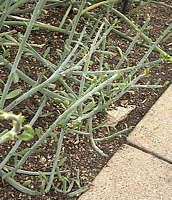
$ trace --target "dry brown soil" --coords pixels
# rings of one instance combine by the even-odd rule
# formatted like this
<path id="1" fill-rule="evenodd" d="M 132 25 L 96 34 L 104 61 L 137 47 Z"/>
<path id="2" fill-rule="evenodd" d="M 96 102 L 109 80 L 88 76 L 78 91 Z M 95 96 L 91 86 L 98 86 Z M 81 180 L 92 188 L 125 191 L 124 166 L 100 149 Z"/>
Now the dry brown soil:
<path id="1" fill-rule="evenodd" d="M 99 145 L 103 151 L 107 153 L 110 157 L 104 158 L 93 150 L 88 139 L 81 137 L 79 143 L 76 142 L 76 136 L 70 136 L 65 139 L 63 146 L 63 155 L 67 157 L 67 159 L 62 169 L 71 169 L 69 176 L 76 176 L 76 171 L 79 170 L 82 185 L 90 183 L 100 171 L 115 152 L 119 149 L 126 139 L 125 137 L 117 137 L 111 141 L 101 142 Z M 129 126 L 135 126 L 142 118 L 164 91 L 166 87 L 159 89 L 140 89 L 126 94 L 117 102 L 112 106 L 119 106 L 134 105 L 136 106 L 135 110 L 130 113 L 127 118 L 119 123 L 116 128 L 120 130 L 126 127 L 126 123 Z M 172 9 L 167 8 L 152 4 L 142 9 L 134 16 L 132 16 L 137 25 L 142 25 L 148 14 L 152 17 L 150 23 L 150 29 L 146 31 L 152 39 L 156 39 L 159 35 L 172 20 Z M 47 141 L 47 143 L 42 146 L 43 152 L 31 156 L 24 165 L 22 168 L 35 171 L 42 170 L 48 170 L 50 165 L 52 164 L 54 153 L 56 149 L 55 142 L 53 141 Z M 42 43 L 46 43 L 46 47 L 51 47 L 51 51 L 49 59 L 56 63 L 58 57 L 54 51 L 58 48 L 63 48 L 63 43 L 66 38 L 66 36 L 60 33 L 42 30 L 37 31 L 35 30 L 32 34 L 30 41 L 40 44 Z M 38 197 L 32 197 L 19 192 L 3 181 L 0 181 L 0 200 L 19 199 L 36 199 L 41 200 L 56 199 L 61 200 L 76 199 L 78 198 L 69 198 L 65 195 L 52 191 L 45 195 Z M 142 81 L 142 84 L 149 82 L 154 83 L 158 81 L 161 85 L 166 81 L 172 82 L 172 64 L 168 63 L 165 63 L 161 66 L 151 69 L 150 76 L 146 78 Z M 15 109 L 14 112 L 21 112 L 25 115 L 28 122 L 32 118 L 33 114 L 36 110 L 40 100 L 40 94 L 38 93 L 31 98 L 26 100 Z M 46 118 L 41 118 L 36 122 L 35 127 L 39 127 L 40 125 L 46 129 L 53 121 L 57 113 L 58 104 L 56 102 L 48 101 L 44 110 L 44 114 L 52 111 L 52 114 Z M 42 72 L 44 69 L 40 67 L 40 63 L 33 59 L 27 60 L 23 57 L 20 63 L 20 67 L 22 70 L 22 66 L 28 66 L 24 69 L 27 74 L 35 80 L 37 80 L 38 72 Z M 64 13 L 66 8 L 56 8 L 48 10 L 48 14 L 41 16 L 40 20 L 53 25 L 57 25 Z M 128 46 L 129 42 L 126 40 L 119 37 L 113 32 L 108 40 L 109 45 L 118 45 L 124 51 Z M 131 66 L 139 61 L 144 54 L 145 48 L 136 45 L 135 49 L 135 53 L 130 56 L 129 59 Z M 0 161 L 2 161 L 4 157 L 9 151 L 13 143 L 9 142 L 0 146 Z M 162 48 L 172 55 L 169 49 L 172 48 L 172 37 L 160 44 Z M 22 175 L 16 175 L 15 179 L 22 182 L 29 179 L 34 180 L 33 188 L 37 183 L 35 178 Z M 6 81 L 9 71 L 0 66 L 2 80 Z M 18 88 L 22 87 L 23 90 L 27 90 L 29 86 L 21 82 L 13 86 L 13 88 Z M 8 59 L 12 60 L 16 54 L 16 50 L 13 46 L 10 51 L 10 55 Z M 131 28 L 123 22 L 122 27 L 122 31 L 129 32 Z M 22 33 L 25 31 L 24 27 L 14 27 L 10 28 Z M 100 120 L 105 117 L 105 113 L 99 113 L 96 120 Z M 156 52 L 151 54 L 150 60 L 154 60 L 157 56 Z M 164 0 L 163 2 L 172 6 L 171 0 Z M 22 147 L 30 147 L 32 143 L 24 143 Z M 106 128 L 99 130 L 103 132 L 106 131 Z M 129 9 L 130 11 L 134 5 L 131 5 Z M 110 60 L 108 62 L 114 62 L 116 61 Z M 73 17 L 73 13 L 71 13 L 71 18 Z M 110 17 L 114 19 L 115 15 Z M 0 87 L 4 87 L 1 84 Z"/>

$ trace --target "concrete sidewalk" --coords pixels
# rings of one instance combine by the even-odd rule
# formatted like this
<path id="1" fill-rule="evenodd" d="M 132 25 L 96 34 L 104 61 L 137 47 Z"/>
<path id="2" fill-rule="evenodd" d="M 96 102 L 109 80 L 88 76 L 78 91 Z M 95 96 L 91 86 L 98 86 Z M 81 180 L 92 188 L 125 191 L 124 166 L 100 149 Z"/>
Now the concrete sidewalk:
<path id="1" fill-rule="evenodd" d="M 105 168 L 104 167 L 95 179 L 93 183 L 93 187 L 79 198 L 79 200 L 95 200 L 93 199 L 102 200 L 172 200 L 172 163 L 172 145 L 172 85 L 171 85 L 149 111 L 132 132 L 128 138 L 128 141 L 136 146 L 135 148 L 127 144 L 112 157 Z M 140 147 L 141 151 L 136 147 Z"/>

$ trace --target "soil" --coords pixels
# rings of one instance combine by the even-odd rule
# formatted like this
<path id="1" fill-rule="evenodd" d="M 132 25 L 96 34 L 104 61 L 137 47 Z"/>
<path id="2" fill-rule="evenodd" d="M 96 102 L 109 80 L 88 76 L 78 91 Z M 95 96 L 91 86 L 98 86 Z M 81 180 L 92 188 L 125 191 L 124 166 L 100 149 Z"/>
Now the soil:
<path id="1" fill-rule="evenodd" d="M 70 170 L 69 177 L 76 177 L 77 172 L 79 171 L 81 186 L 90 184 L 103 167 L 106 166 L 108 161 L 117 150 L 121 149 L 126 140 L 126 137 L 122 136 L 117 137 L 110 141 L 102 142 L 98 144 L 101 149 L 109 155 L 108 158 L 103 157 L 94 151 L 88 138 L 81 136 L 78 143 L 76 135 L 72 135 L 65 138 L 62 151 L 62 155 L 66 157 L 67 159 L 61 169 L 62 170 Z M 162 87 L 164 88 L 154 89 L 137 89 L 127 93 L 119 100 L 112 105 L 111 108 L 118 106 L 136 105 L 136 107 L 129 115 L 116 126 L 117 131 L 124 129 L 126 125 L 135 127 L 165 90 L 166 90 L 167 86 Z M 155 40 L 159 35 L 172 21 L 172 14 L 171 9 L 154 4 L 143 7 L 137 14 L 131 17 L 135 22 L 137 24 L 141 26 L 149 14 L 151 17 L 149 28 L 146 32 L 151 39 Z M 46 30 L 36 30 L 32 32 L 29 42 L 39 44 L 46 43 L 46 46 L 38 50 L 41 54 L 47 47 L 51 47 L 51 52 L 47 58 L 56 64 L 59 58 L 56 53 L 56 48 L 63 49 L 64 40 L 68 37 L 63 34 Z M 56 141 L 47 139 L 46 143 L 40 146 L 40 151 L 32 155 L 23 166 L 23 169 L 35 171 L 48 171 L 53 161 L 56 148 Z M 46 200 L 59 199 L 57 200 L 77 199 L 77 197 L 72 198 L 57 192 L 53 191 L 41 196 L 31 196 L 21 193 L 9 185 L 4 181 L 0 180 L 0 200 L 15 199 L 35 199 Z M 151 69 L 150 71 L 150 75 L 142 80 L 141 84 L 149 83 L 151 84 L 158 83 L 163 85 L 167 80 L 170 84 L 172 81 L 172 63 L 163 63 L 162 65 Z M 45 76 L 50 76 L 49 72 L 44 69 L 36 59 L 23 56 L 19 68 L 29 75 L 33 80 L 37 80 L 39 76 L 39 73 L 44 73 Z M 36 128 L 41 126 L 44 130 L 48 128 L 55 118 L 58 113 L 62 109 L 56 101 L 48 101 L 44 109 L 43 114 L 51 114 L 47 117 L 38 118 L 34 126 Z M 21 112 L 26 118 L 26 123 L 31 120 L 39 105 L 41 94 L 37 93 L 37 94 L 26 100 L 12 111 L 15 113 Z M 53 25 L 59 25 L 59 23 L 66 10 L 65 8 L 54 8 L 47 10 L 47 14 L 42 14 L 38 21 Z M 119 45 L 123 52 L 127 49 L 129 42 L 125 39 L 118 37 L 114 32 L 108 39 L 108 45 Z M 129 58 L 129 62 L 131 66 L 135 65 L 142 57 L 146 49 L 145 47 L 137 46 L 134 49 L 134 53 Z M 22 183 L 27 180 L 32 180 L 32 184 L 30 187 L 36 188 L 39 180 L 34 177 L 23 175 L 16 175 L 15 180 Z M 8 142 L 0 146 L 0 161 L 2 161 L 9 151 L 14 142 Z M 172 43 L 172 37 L 168 39 L 161 44 L 162 49 L 172 55 L 172 51 L 170 51 Z M 13 84 L 13 89 L 22 88 L 23 92 L 28 90 L 31 87 L 22 81 L 18 82 L 20 83 Z M 0 66 L 1 76 L 1 80 L 6 81 L 10 71 Z M 130 27 L 126 24 L 122 22 L 121 30 L 132 35 Z M 15 57 L 16 53 L 16 48 L 12 46 L 8 59 L 12 61 Z M 106 119 L 106 114 L 103 111 L 96 116 L 97 123 L 101 122 L 102 119 Z M 19 32 L 24 33 L 25 29 L 24 27 L 14 26 L 10 29 Z M 35 142 L 33 141 L 28 143 L 24 142 L 21 146 L 18 151 L 24 148 L 28 148 Z M 99 134 L 106 135 L 107 129 L 105 128 L 98 129 Z M 157 53 L 153 52 L 149 59 L 154 61 L 157 57 Z M 21 157 L 13 156 L 13 159 L 8 164 L 13 166 L 15 159 Z M 107 62 L 111 64 L 115 64 L 116 60 L 107 59 Z M 163 2 L 172 6 L 171 0 L 164 0 Z M 136 5 L 133 4 L 128 7 L 128 13 Z M 114 16 L 110 16 L 112 21 L 117 18 Z M 56 84 L 56 90 L 62 85 Z M 26 7 L 32 7 L 32 4 L 27 4 Z M 0 83 L 0 89 L 3 90 L 3 85 Z M 74 13 L 70 13 L 70 17 L 73 18 Z M 27 17 L 27 13 L 26 15 L 21 15 L 21 17 Z M 11 100 L 10 100 L 6 102 L 7 106 Z M 1 129 L 3 129 L 3 122 Z"/>

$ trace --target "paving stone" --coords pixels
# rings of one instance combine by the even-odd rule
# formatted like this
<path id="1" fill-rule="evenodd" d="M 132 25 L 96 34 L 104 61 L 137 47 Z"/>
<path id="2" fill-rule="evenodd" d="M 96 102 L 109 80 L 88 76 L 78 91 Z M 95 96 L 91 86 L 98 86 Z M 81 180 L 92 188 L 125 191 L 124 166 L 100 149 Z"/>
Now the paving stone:
<path id="1" fill-rule="evenodd" d="M 91 189 L 81 196 L 79 200 L 152 200 L 172 200 L 172 165 L 153 156 L 130 146 L 124 145 L 122 150 L 119 150 L 109 161 L 106 167 L 104 167 L 95 179 L 91 188 Z M 172 161 L 172 84 L 160 98 L 132 132 L 128 138 L 129 141 L 161 155 Z"/>
<path id="2" fill-rule="evenodd" d="M 96 178 L 93 183 L 93 187 L 79 198 L 79 200 L 141 200 L 172 200 L 172 165 L 169 164 L 139 150 L 128 146 L 126 144 L 124 149 L 117 152 L 111 159 L 108 163 L 108 166 L 103 168 L 102 170 Z"/>
<path id="3" fill-rule="evenodd" d="M 129 141 L 133 142 L 138 145 L 141 145 L 148 149 L 153 151 L 163 156 L 172 161 L 172 84 L 159 99 L 149 111 L 132 132 L 128 138 Z"/>

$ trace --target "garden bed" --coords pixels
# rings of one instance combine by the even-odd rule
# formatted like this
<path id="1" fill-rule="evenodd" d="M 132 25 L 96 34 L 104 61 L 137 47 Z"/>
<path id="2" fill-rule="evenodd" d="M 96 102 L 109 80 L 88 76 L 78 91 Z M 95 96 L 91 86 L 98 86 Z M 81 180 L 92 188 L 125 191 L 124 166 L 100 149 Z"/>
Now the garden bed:
<path id="1" fill-rule="evenodd" d="M 89 137 L 85 137 L 83 133 L 78 136 L 77 132 L 65 134 L 59 158 L 61 164 L 58 165 L 61 172 L 60 176 L 65 176 L 60 179 L 59 175 L 53 179 L 53 187 L 48 193 L 37 196 L 33 196 L 22 193 L 15 189 L 4 180 L 0 181 L 0 199 L 51 199 L 77 199 L 77 197 L 69 197 L 68 193 L 55 191 L 55 188 L 64 188 L 65 179 L 67 185 L 74 182 L 71 192 L 79 189 L 84 190 L 84 186 L 89 185 L 115 152 L 125 143 L 127 135 L 130 131 L 115 137 L 113 139 L 95 143 L 109 157 L 104 157 L 94 150 Z M 137 84 L 144 85 L 163 85 L 163 87 L 157 88 L 132 88 L 128 91 L 120 98 L 111 103 L 108 108 L 102 109 L 92 119 L 94 138 L 103 138 L 108 136 L 113 133 L 121 131 L 130 127 L 134 127 L 143 117 L 172 81 L 172 64 L 167 61 L 163 61 L 148 70 L 146 77 L 145 75 Z M 23 142 L 8 162 L 8 166 L 15 166 L 27 151 L 35 143 L 57 118 L 61 114 L 65 111 L 65 104 L 57 100 L 44 96 L 38 91 L 10 110 L 15 114 L 22 113 L 26 118 L 25 123 L 29 123 L 40 106 L 41 102 L 45 102 L 44 109 L 32 127 L 37 130 L 37 136 L 32 140 L 27 142 Z M 148 4 L 130 17 L 130 13 L 137 5 L 133 3 L 129 7 L 126 16 L 141 28 L 149 15 L 150 21 L 145 29 L 145 32 L 154 42 L 172 21 L 172 8 L 167 7 L 154 3 Z M 58 65 L 60 61 L 61 57 L 68 34 L 49 30 L 35 28 L 31 33 L 28 42 L 39 53 L 54 64 Z M 60 135 L 61 126 L 57 124 L 55 135 L 49 134 L 53 137 L 48 137 L 27 160 L 20 169 L 31 171 L 51 171 L 56 155 L 57 145 Z M 112 31 L 106 39 L 106 43 L 105 47 L 102 51 L 112 52 L 113 54 L 108 53 L 103 56 L 103 69 L 113 70 L 131 43 L 128 39 L 121 37 L 116 33 Z M 38 83 L 45 81 L 52 73 L 49 69 L 33 56 L 29 56 L 29 52 L 25 52 L 20 61 L 18 69 Z M 68 7 L 57 7 L 53 8 L 48 8 L 39 16 L 38 21 L 42 23 L 51 25 L 58 27 Z M 131 112 L 114 127 L 103 125 L 97 128 L 101 124 L 106 123 L 107 117 L 107 110 L 113 110 L 118 107 L 126 107 L 133 104 L 136 108 Z M 47 181 L 47 177 L 40 173 L 39 177 L 15 173 L 14 179 L 31 189 L 40 190 L 41 180 L 43 188 Z M 148 48 L 142 44 L 133 46 L 133 51 L 127 56 L 127 60 L 123 63 L 124 67 L 131 67 L 136 66 L 146 53 Z M 131 27 L 125 21 L 117 22 L 120 18 L 109 11 L 109 15 L 106 20 L 110 23 L 116 23 L 117 29 L 131 37 L 136 35 Z M 82 15 L 76 29 L 78 33 L 82 31 L 85 24 L 89 36 L 94 28 L 98 31 L 100 27 L 94 20 L 86 15 Z M 1 52 L 8 61 L 13 63 L 19 48 L 14 45 L 7 44 L 1 46 Z M 22 90 L 22 94 L 31 89 L 31 85 L 28 84 L 23 80 L 16 76 L 16 80 L 12 85 L 10 91 L 17 89 Z M 21 39 L 19 33 L 24 34 L 25 30 L 25 26 L 13 25 L 8 27 L 3 27 L 3 32 L 8 31 L 15 31 L 12 35 L 16 40 Z M 172 56 L 172 36 L 169 34 L 160 44 L 160 48 Z M 15 141 L 9 141 L 0 145 L 0 161 L 2 161 L 15 143 Z M 68 92 L 61 88 L 66 84 L 57 80 L 47 87 L 51 91 L 63 91 L 60 95 L 66 97 Z M 6 84 L 10 70 L 2 64 L 0 67 L 1 79 L 0 88 L 2 92 L 4 87 L 3 81 Z M 96 71 L 100 64 L 98 58 L 102 58 L 100 52 L 95 52 L 95 57 L 91 60 L 90 71 Z M 73 91 L 77 94 L 82 90 L 72 79 L 66 79 L 67 84 L 72 86 Z M 62 27 L 66 28 L 70 23 L 69 19 L 73 19 L 77 11 L 71 9 L 68 18 Z M 153 51 L 149 57 L 149 63 L 159 59 L 159 53 Z M 99 16 L 100 10 L 102 15 L 101 6 L 95 9 L 90 11 L 92 15 L 104 19 Z M 81 132 L 87 132 L 88 126 L 85 120 L 79 130 Z M 5 100 L 5 108 L 9 106 L 18 96 Z M 34 4 L 28 3 L 19 9 L 28 8 L 33 8 Z M 30 13 L 16 15 L 22 18 L 30 18 Z M 7 127 L 6 121 L 2 121 L 1 131 Z M 172 6 L 171 0 L 166 0 L 162 3 Z M 78 80 L 81 75 L 77 72 L 74 77 Z M 75 62 L 80 59 L 83 55 L 79 55 L 75 58 Z M 136 74 L 142 73 L 145 69 L 140 69 Z M 92 40 L 88 42 L 88 48 L 90 48 Z M 71 46 L 75 46 L 76 37 L 74 41 Z M 121 5 L 119 5 L 117 10 L 121 10 Z M 108 97 L 104 96 L 105 100 L 109 101 Z M 39 45 L 46 44 L 41 47 L 35 45 Z M 93 35 L 95 38 L 96 34 L 94 31 Z M 104 36 L 100 35 L 99 39 Z M 95 101 L 98 101 L 95 96 Z"/>

